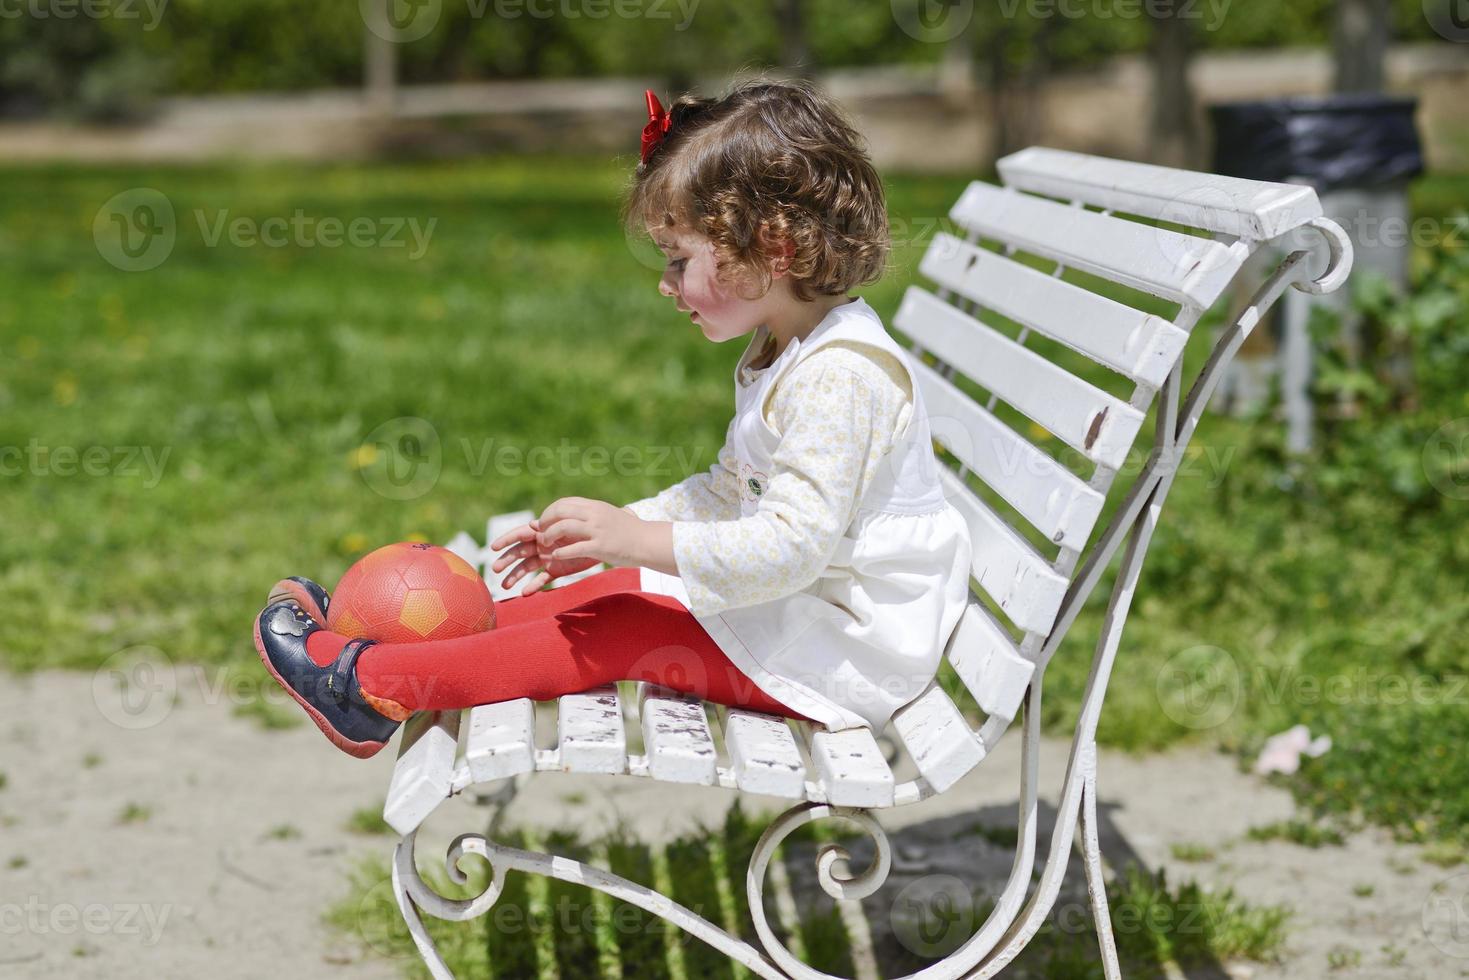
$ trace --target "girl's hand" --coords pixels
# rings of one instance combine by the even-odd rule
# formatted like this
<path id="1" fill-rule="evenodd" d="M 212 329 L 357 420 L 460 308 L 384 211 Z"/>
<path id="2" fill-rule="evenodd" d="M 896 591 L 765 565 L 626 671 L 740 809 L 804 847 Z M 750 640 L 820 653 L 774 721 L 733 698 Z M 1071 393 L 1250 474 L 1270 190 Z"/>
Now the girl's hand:
<path id="1" fill-rule="evenodd" d="M 521 593 L 522 597 L 531 595 L 556 578 L 582 571 L 597 564 L 597 560 L 551 560 L 548 551 L 537 546 L 537 535 L 541 527 L 540 521 L 533 520 L 502 535 L 488 544 L 491 550 L 498 551 L 509 548 L 492 563 L 491 570 L 498 573 L 513 562 L 519 562 L 502 581 L 501 586 L 507 590 L 529 575 L 529 579 Z"/>
<path id="2" fill-rule="evenodd" d="M 647 523 L 624 508 L 602 501 L 578 497 L 564 497 L 553 502 L 540 516 L 537 543 L 541 552 L 552 562 L 601 561 L 614 566 L 643 565 Z"/>

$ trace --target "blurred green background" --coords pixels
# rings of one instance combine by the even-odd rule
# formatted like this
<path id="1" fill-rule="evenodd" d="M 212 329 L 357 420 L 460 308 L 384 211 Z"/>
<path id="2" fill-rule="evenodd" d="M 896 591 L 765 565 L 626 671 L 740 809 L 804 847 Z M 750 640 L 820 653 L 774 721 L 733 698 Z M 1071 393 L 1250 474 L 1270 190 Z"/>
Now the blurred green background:
<path id="1" fill-rule="evenodd" d="M 313 91 L 361 84 L 368 46 L 356 4 L 174 0 L 152 30 L 117 19 L 0 18 L 0 150 L 41 126 L 61 144 L 82 132 L 105 147 L 56 162 L 0 161 L 0 462 L 7 533 L 0 540 L 0 663 L 9 669 L 94 668 L 122 649 L 148 644 L 173 657 L 258 673 L 248 626 L 272 581 L 296 573 L 329 583 L 372 546 L 411 537 L 443 542 L 462 529 L 481 535 L 487 516 L 581 494 L 624 504 L 711 465 L 731 410 L 730 374 L 740 344 L 710 345 L 657 295 L 645 245 L 625 239 L 616 217 L 637 130 L 621 155 L 499 153 L 427 162 L 112 161 L 167 95 Z M 1448 231 L 1416 246 L 1406 287 L 1358 276 L 1354 289 L 1381 350 L 1408 352 L 1411 383 L 1343 359 L 1330 317 L 1316 322 L 1318 440 L 1309 458 L 1290 458 L 1271 402 L 1246 419 L 1208 415 L 1197 439 L 1198 469 L 1179 478 L 1148 561 L 1101 723 L 1102 741 L 1143 751 L 1201 737 L 1249 759 L 1267 735 L 1299 722 L 1333 735 L 1338 748 L 1288 781 L 1305 803 L 1337 820 L 1373 819 L 1407 838 L 1464 842 L 1469 786 L 1452 764 L 1469 736 L 1466 677 L 1469 391 L 1469 251 L 1462 233 L 1469 177 L 1441 168 L 1411 184 L 1412 214 Z M 802 73 L 938 63 L 957 54 L 976 85 L 1026 85 L 1135 54 L 1166 78 L 1168 54 L 1327 46 L 1337 38 L 1339 5 L 1320 0 L 1286 4 L 1236 1 L 1216 30 L 1196 32 L 1175 48 L 1148 19 L 1004 16 L 985 3 L 955 44 L 921 43 L 895 26 L 899 3 L 706 3 L 685 32 L 654 18 L 510 18 L 488 25 L 451 3 L 428 36 L 397 49 L 400 84 L 632 77 L 671 89 L 766 64 Z M 969 178 L 989 175 L 989 160 L 948 175 L 885 171 L 893 224 L 905 227 L 888 276 L 865 295 L 890 317 L 933 231 Z M 1045 722 L 1069 731 L 1101 613 L 1091 606 L 1050 668 Z M 1247 686 L 1238 711 L 1207 729 L 1177 720 L 1190 683 L 1166 668 L 1184 654 L 1193 681 L 1228 663 Z M 103 246 L 121 196 L 173 230 L 159 263 Z M 1465 51 L 1434 32 L 1419 0 L 1393 0 L 1378 41 L 1430 42 L 1456 58 Z M 401 492 L 381 445 L 403 435 L 405 417 L 435 477 L 421 492 Z M 229 233 L 300 215 L 315 231 L 277 247 Z M 321 244 L 321 222 L 366 220 L 376 238 L 363 247 Z M 1214 310 L 1189 350 L 1195 366 L 1224 311 Z M 553 448 L 545 466 L 514 453 Z M 1373 58 L 1338 45 L 1338 62 Z M 407 228 L 427 234 L 418 256 Z M 382 240 L 398 226 L 404 248 Z"/>

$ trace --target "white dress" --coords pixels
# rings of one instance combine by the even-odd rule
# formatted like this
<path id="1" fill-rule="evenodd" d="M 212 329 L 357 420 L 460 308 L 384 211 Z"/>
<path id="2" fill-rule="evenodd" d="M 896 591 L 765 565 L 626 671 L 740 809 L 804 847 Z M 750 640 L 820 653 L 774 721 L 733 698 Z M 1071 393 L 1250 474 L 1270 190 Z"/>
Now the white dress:
<path id="1" fill-rule="evenodd" d="M 793 339 L 772 364 L 756 372 L 747 368 L 769 335 L 760 327 L 735 368 L 736 411 L 717 465 L 653 497 L 626 506 L 644 520 L 672 520 L 677 577 L 642 567 L 640 588 L 680 599 L 737 667 L 769 696 L 834 730 L 856 726 L 882 732 L 894 712 L 927 688 L 967 602 L 972 550 L 967 524 L 942 493 L 922 394 L 909 367 L 910 355 L 893 340 L 872 308 L 861 298 L 834 308 L 803 340 Z M 767 402 L 793 430 L 784 436 L 766 416 Z"/>

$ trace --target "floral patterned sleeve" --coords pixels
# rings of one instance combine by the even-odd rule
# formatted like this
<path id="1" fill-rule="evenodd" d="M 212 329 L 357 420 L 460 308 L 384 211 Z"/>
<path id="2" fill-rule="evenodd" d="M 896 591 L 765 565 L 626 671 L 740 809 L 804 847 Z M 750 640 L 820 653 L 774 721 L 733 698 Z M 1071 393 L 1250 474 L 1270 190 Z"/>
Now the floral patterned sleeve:
<path id="1" fill-rule="evenodd" d="M 737 519 L 740 514 L 738 478 L 738 464 L 732 444 L 733 421 L 730 422 L 724 446 L 719 450 L 716 461 L 707 472 L 697 473 L 651 497 L 640 499 L 624 506 L 641 519 L 648 521 L 712 521 Z"/>
<path id="2" fill-rule="evenodd" d="M 913 408 L 903 367 L 886 352 L 863 353 L 834 344 L 798 363 L 778 386 L 771 401 L 769 420 L 780 437 L 756 514 L 735 519 L 673 522 L 674 559 L 694 613 L 699 616 L 776 599 L 802 590 L 817 579 L 855 515 L 856 507 Z"/>

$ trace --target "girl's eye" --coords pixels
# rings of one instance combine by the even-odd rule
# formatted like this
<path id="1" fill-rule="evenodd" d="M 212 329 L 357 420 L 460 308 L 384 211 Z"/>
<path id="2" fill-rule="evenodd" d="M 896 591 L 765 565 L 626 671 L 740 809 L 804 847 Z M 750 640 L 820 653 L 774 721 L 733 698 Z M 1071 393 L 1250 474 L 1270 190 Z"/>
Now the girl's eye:
<path id="1" fill-rule="evenodd" d="M 668 263 L 671 268 L 680 271 L 682 271 L 687 262 L 687 258 L 680 258 L 676 259 L 670 259 Z"/>

